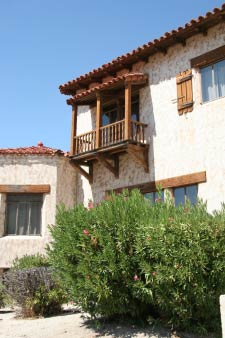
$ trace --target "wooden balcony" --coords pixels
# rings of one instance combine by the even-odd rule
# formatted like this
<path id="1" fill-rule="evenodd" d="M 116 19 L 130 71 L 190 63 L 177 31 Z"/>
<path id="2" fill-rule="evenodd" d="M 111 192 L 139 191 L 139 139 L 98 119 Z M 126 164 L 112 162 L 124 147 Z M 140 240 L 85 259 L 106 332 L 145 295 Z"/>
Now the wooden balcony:
<path id="1" fill-rule="evenodd" d="M 130 133 L 130 138 L 126 140 L 125 133 L 125 119 L 99 128 L 99 137 L 100 143 L 98 147 L 96 139 L 97 129 L 74 137 L 74 147 L 75 153 L 70 155 L 72 155 L 74 159 L 90 159 L 95 157 L 98 152 L 119 152 L 123 150 L 125 144 L 134 144 L 142 146 L 146 146 L 145 139 L 145 129 L 147 126 L 146 124 L 136 121 L 131 120 Z"/>
<path id="2" fill-rule="evenodd" d="M 132 104 L 132 99 L 139 94 L 139 90 L 147 84 L 147 75 L 140 73 L 129 73 L 110 80 L 106 83 L 103 83 L 74 96 L 67 102 L 72 105 L 71 149 L 70 154 L 71 164 L 84 176 L 92 183 L 93 181 L 93 163 L 98 162 L 114 174 L 115 178 L 119 178 L 119 158 L 123 153 L 127 153 L 136 162 L 143 167 L 147 173 L 149 169 L 148 160 L 148 144 L 146 143 L 145 130 L 147 125 L 132 119 L 133 115 L 138 114 L 134 107 L 135 114 L 132 109 L 135 104 L 135 99 Z M 77 114 L 79 105 L 89 105 L 96 106 L 96 129 L 77 136 Z M 103 116 L 107 114 L 104 108 L 113 103 L 115 107 L 113 111 L 117 113 L 116 117 L 117 121 L 122 111 L 125 118 L 117 122 L 102 126 L 103 120 Z M 113 118 L 109 121 L 115 120 L 112 114 Z M 111 113 L 108 112 L 108 118 Z M 87 170 L 83 168 L 86 166 Z"/>
<path id="3" fill-rule="evenodd" d="M 99 162 L 114 174 L 117 179 L 119 176 L 119 156 L 127 152 L 133 160 L 143 166 L 146 172 L 148 172 L 148 144 L 146 143 L 145 134 L 146 124 L 137 121 L 131 120 L 129 126 L 128 134 L 129 138 L 127 138 L 127 135 L 125 119 L 108 125 L 107 125 L 86 133 L 73 137 L 74 144 L 73 148 L 74 152 L 71 156 L 71 162 L 82 175 L 86 177 L 91 184 L 93 181 L 93 164 L 96 160 Z M 88 166 L 88 171 L 84 170 L 83 166 Z"/>

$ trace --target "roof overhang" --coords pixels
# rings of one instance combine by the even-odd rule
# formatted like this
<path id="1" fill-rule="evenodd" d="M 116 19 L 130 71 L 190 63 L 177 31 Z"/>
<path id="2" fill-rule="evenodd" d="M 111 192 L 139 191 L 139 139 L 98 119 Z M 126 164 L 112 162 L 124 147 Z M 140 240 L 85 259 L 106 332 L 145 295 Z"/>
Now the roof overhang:
<path id="1" fill-rule="evenodd" d="M 79 105 L 89 105 L 96 101 L 96 95 L 99 94 L 107 94 L 108 91 L 116 91 L 124 87 L 128 84 L 135 85 L 136 88 L 140 88 L 148 83 L 148 76 L 145 74 L 138 72 L 134 73 L 129 73 L 115 77 L 108 81 L 100 84 L 98 84 L 91 88 L 92 89 L 85 90 L 75 95 L 70 99 L 67 100 L 67 104 L 72 105 L 76 104 Z"/>
<path id="2" fill-rule="evenodd" d="M 102 82 L 103 77 L 111 76 L 115 77 L 118 71 L 125 68 L 132 69 L 133 64 L 139 61 L 148 61 L 148 58 L 158 52 L 166 53 L 168 48 L 178 43 L 180 43 L 185 46 L 187 39 L 195 35 L 200 34 L 206 35 L 208 29 L 220 23 L 225 22 L 225 3 L 219 8 L 214 8 L 212 12 L 208 12 L 205 16 L 200 16 L 196 19 L 193 19 L 183 27 L 179 27 L 175 30 L 166 33 L 158 39 L 156 39 L 141 46 L 129 53 L 123 55 L 102 66 L 71 81 L 59 86 L 60 92 L 67 95 L 75 95 L 77 90 L 84 89 L 86 90 L 92 82 Z"/>

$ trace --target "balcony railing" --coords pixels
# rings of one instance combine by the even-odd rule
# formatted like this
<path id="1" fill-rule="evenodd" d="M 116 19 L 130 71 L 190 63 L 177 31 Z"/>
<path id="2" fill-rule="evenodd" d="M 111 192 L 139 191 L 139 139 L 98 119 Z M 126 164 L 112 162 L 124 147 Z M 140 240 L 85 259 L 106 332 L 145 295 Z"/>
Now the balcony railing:
<path id="1" fill-rule="evenodd" d="M 100 148 L 106 147 L 117 144 L 123 141 L 126 141 L 125 134 L 125 120 L 122 120 L 102 127 L 101 126 L 99 131 L 100 139 L 100 145 L 98 148 L 96 145 L 96 130 L 91 131 L 87 133 L 79 135 L 74 137 L 75 145 L 75 155 L 77 155 L 99 149 Z M 137 121 L 131 120 L 130 140 L 128 141 L 132 141 L 136 143 L 145 143 L 145 129 L 147 125 L 143 123 Z"/>

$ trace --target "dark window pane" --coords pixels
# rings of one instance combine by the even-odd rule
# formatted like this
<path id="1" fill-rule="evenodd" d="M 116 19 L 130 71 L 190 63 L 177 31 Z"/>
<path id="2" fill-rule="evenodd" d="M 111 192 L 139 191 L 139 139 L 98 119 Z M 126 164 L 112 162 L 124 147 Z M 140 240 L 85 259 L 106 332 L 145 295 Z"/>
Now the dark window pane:
<path id="1" fill-rule="evenodd" d="M 196 204 L 197 202 L 197 185 L 190 185 L 192 186 L 187 186 L 186 189 L 186 197 L 190 202 L 192 204 Z"/>
<path id="2" fill-rule="evenodd" d="M 17 223 L 17 203 L 11 202 L 10 201 L 7 205 L 6 223 L 6 233 L 12 235 L 16 235 Z"/>
<path id="3" fill-rule="evenodd" d="M 164 192 L 163 190 L 160 194 L 157 192 L 146 193 L 145 192 L 144 197 L 146 200 L 150 200 L 153 204 L 154 203 L 160 200 L 160 201 L 164 202 Z"/>
<path id="4" fill-rule="evenodd" d="M 35 235 L 39 235 L 40 234 L 41 218 L 41 203 L 39 202 L 34 202 L 31 204 L 30 215 L 30 233 Z"/>
<path id="5" fill-rule="evenodd" d="M 185 205 L 185 191 L 184 187 L 180 187 L 178 188 L 174 188 L 174 194 L 175 206 L 181 205 L 179 204 Z"/>
<path id="6" fill-rule="evenodd" d="M 162 200 L 160 201 L 164 202 L 164 191 L 163 189 L 160 193 L 156 192 L 155 193 L 155 200 Z"/>
<path id="7" fill-rule="evenodd" d="M 154 193 L 152 192 L 150 193 L 145 193 L 144 196 L 145 199 L 151 201 L 153 204 L 155 200 L 154 196 Z"/>
<path id="8" fill-rule="evenodd" d="M 18 206 L 18 214 L 17 235 L 28 235 L 29 233 L 29 204 L 25 202 L 20 202 Z"/>

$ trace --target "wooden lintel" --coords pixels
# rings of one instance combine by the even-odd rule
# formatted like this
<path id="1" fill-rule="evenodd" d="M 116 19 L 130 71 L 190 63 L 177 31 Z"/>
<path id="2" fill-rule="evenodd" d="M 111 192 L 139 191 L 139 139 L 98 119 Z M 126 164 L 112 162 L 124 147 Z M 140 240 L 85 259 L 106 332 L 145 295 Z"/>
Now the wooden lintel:
<path id="1" fill-rule="evenodd" d="M 133 145 L 129 145 L 128 148 L 128 154 L 132 157 L 135 162 L 143 166 L 146 173 L 150 172 L 149 171 L 148 151 L 148 147 L 133 147 Z"/>
<path id="2" fill-rule="evenodd" d="M 89 168 L 89 172 L 85 171 L 81 166 L 82 165 L 78 164 L 75 162 L 70 161 L 71 165 L 76 169 L 78 170 L 81 175 L 85 177 L 89 182 L 91 185 L 93 182 L 93 166 L 91 162 L 90 161 Z"/>
<path id="3" fill-rule="evenodd" d="M 119 193 L 124 189 L 132 190 L 133 189 L 138 189 L 143 193 L 153 192 L 157 190 L 158 187 L 161 187 L 162 189 L 166 189 L 179 187 L 184 186 L 195 184 L 204 183 L 207 181 L 206 176 L 206 172 L 204 171 L 202 172 L 192 173 L 190 174 L 178 176 L 160 180 L 143 183 L 137 185 L 127 186 L 113 190 L 114 192 Z M 109 193 L 113 191 L 111 190 L 106 192 Z"/>
<path id="4" fill-rule="evenodd" d="M 114 163 L 114 165 L 111 164 L 102 154 L 98 154 L 97 158 L 100 163 L 102 164 L 109 170 L 113 173 L 116 178 L 119 178 L 119 158 L 120 157 L 116 156 L 111 157 L 111 159 Z"/>
<path id="5" fill-rule="evenodd" d="M 50 193 L 50 185 L 45 185 L 41 184 L 43 185 L 0 185 L 0 193 Z"/>

